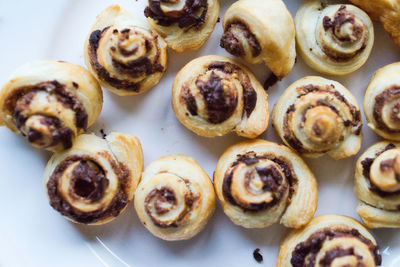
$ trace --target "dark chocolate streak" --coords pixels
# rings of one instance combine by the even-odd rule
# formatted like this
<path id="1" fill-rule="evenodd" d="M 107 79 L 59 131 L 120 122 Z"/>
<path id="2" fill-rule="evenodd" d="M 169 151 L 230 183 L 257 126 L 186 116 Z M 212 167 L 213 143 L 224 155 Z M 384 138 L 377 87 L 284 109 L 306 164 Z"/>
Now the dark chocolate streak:
<path id="1" fill-rule="evenodd" d="M 369 189 L 381 197 L 388 197 L 398 195 L 400 194 L 400 190 L 393 192 L 387 192 L 383 191 L 380 189 L 374 184 L 373 183 L 370 178 L 370 170 L 373 163 L 376 158 L 380 155 L 386 151 L 396 148 L 396 146 L 395 145 L 390 143 L 382 150 L 376 153 L 374 158 L 365 158 L 362 162 L 361 160 L 362 169 L 362 173 L 364 177 L 368 180 L 369 184 Z M 400 206 L 399 209 L 400 211 Z"/>
<path id="2" fill-rule="evenodd" d="M 352 236 L 368 246 L 371 253 L 374 257 L 375 263 L 377 266 L 381 265 L 382 260 L 381 256 L 379 252 L 379 247 L 373 244 L 372 241 L 366 238 L 360 234 L 358 230 L 354 229 L 322 229 L 319 231 L 314 233 L 306 240 L 302 242 L 297 245 L 292 253 L 291 258 L 291 263 L 293 267 L 311 267 L 317 265 L 316 260 L 317 255 L 322 247 L 324 242 L 336 238 Z M 334 257 L 340 257 L 346 255 L 352 251 L 345 251 L 338 252 L 337 249 L 335 250 L 328 251 L 324 258 L 319 262 L 324 266 L 328 266 L 323 264 L 333 261 Z"/>
<path id="3" fill-rule="evenodd" d="M 261 47 L 256 37 L 250 30 L 248 26 L 243 22 L 238 20 L 234 20 L 227 23 L 225 28 L 224 33 L 220 41 L 220 46 L 225 49 L 231 54 L 239 57 L 244 56 L 245 53 L 243 45 L 239 37 L 235 36 L 235 34 L 229 29 L 235 28 L 243 33 L 243 35 L 247 40 L 248 43 L 251 48 L 252 54 L 253 57 L 257 57 L 261 52 Z"/>
<path id="4" fill-rule="evenodd" d="M 149 0 L 149 5 L 145 8 L 144 13 L 145 16 L 154 19 L 158 25 L 165 26 L 170 26 L 173 24 L 177 23 L 180 28 L 194 28 L 198 31 L 204 23 L 208 10 L 208 5 L 207 0 L 180 0 L 185 2 L 183 9 L 178 11 L 164 12 L 161 7 L 161 3 L 172 3 L 178 1 L 172 0 Z M 201 12 L 199 16 L 197 14 Z"/>
<path id="5" fill-rule="evenodd" d="M 375 97 L 375 101 L 373 109 L 373 116 L 376 122 L 376 127 L 381 130 L 383 130 L 389 133 L 400 133 L 400 129 L 392 129 L 387 126 L 383 120 L 382 115 L 382 111 L 385 104 L 387 102 L 396 97 L 399 97 L 399 104 L 400 102 L 400 87 L 396 85 L 393 85 L 385 90 L 381 93 Z"/>
<path id="6" fill-rule="evenodd" d="M 75 155 L 67 157 L 60 163 L 57 166 L 47 182 L 47 187 L 50 204 L 52 207 L 63 215 L 76 221 L 84 224 L 93 223 L 109 217 L 116 217 L 128 203 L 128 196 L 125 190 L 128 187 L 130 172 L 122 163 L 117 163 L 110 157 L 107 152 L 103 152 L 105 157 L 108 155 L 108 159 L 113 169 L 118 178 L 118 187 L 117 192 L 111 202 L 107 207 L 102 207 L 96 211 L 88 212 L 84 212 L 74 209 L 60 194 L 58 190 L 59 181 L 64 171 L 72 164 L 78 161 L 81 162 L 90 162 L 97 166 L 98 170 L 89 170 L 85 175 L 85 170 L 75 170 L 77 175 L 77 177 L 71 177 L 71 182 L 76 182 L 77 180 L 82 178 L 82 173 L 86 180 L 90 178 L 90 184 L 95 187 L 93 195 L 88 194 L 89 199 L 94 202 L 104 194 L 104 188 L 108 184 L 107 173 L 89 157 L 84 157 Z M 92 175 L 88 175 L 88 172 L 94 172 L 94 178 Z M 86 192 L 81 192 L 85 196 L 85 197 Z"/>
<path id="7" fill-rule="evenodd" d="M 231 194 L 231 186 L 234 169 L 238 164 L 243 163 L 249 166 L 256 163 L 260 160 L 264 159 L 268 159 L 276 163 L 284 174 L 289 184 L 289 193 L 288 200 L 290 202 L 296 186 L 297 184 L 297 179 L 289 164 L 282 159 L 273 156 L 263 155 L 258 156 L 253 152 L 249 152 L 245 154 L 237 156 L 237 160 L 231 165 L 231 170 L 224 178 L 222 187 L 223 195 L 231 204 L 239 207 L 246 212 L 257 212 L 265 210 L 277 204 L 282 199 L 284 192 L 288 189 L 287 186 L 282 186 L 283 178 L 277 169 L 265 168 L 256 168 L 256 170 L 259 174 L 264 184 L 263 189 L 265 191 L 274 192 L 274 199 L 268 203 L 264 202 L 260 203 L 238 203 Z"/>

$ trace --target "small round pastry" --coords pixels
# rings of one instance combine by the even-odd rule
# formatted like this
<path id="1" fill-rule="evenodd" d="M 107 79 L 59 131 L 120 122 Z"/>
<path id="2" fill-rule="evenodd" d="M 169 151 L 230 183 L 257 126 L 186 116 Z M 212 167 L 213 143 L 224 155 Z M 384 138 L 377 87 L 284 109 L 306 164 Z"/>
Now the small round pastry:
<path id="1" fill-rule="evenodd" d="M 321 215 L 313 218 L 308 225 L 301 229 L 294 230 L 288 234 L 281 244 L 276 267 L 331 266 L 345 266 L 352 267 L 365 266 L 372 267 L 381 265 L 382 259 L 375 239 L 367 229 L 356 220 L 347 216 L 337 215 Z"/>
<path id="2" fill-rule="evenodd" d="M 190 130 L 201 136 L 210 137 L 221 136 L 234 130 L 238 135 L 250 138 L 254 138 L 260 135 L 267 129 L 269 120 L 268 97 L 262 86 L 254 75 L 249 69 L 229 58 L 221 56 L 205 56 L 193 60 L 180 70 L 174 80 L 172 94 L 172 101 L 173 109 L 179 121 Z"/>
<path id="3" fill-rule="evenodd" d="M 296 30 L 296 38 L 300 54 L 307 64 L 312 68 L 322 73 L 330 75 L 344 75 L 355 71 L 361 67 L 368 59 L 374 43 L 374 30 L 372 21 L 367 14 L 356 6 L 343 4 L 329 5 L 318 0 L 305 0 L 295 16 Z"/>
<path id="4" fill-rule="evenodd" d="M 132 135 L 113 132 L 103 139 L 92 134 L 83 134 L 77 137 L 71 149 L 56 153 L 52 157 L 46 167 L 44 177 L 44 186 L 51 206 L 69 220 L 76 223 L 92 225 L 98 225 L 106 223 L 112 220 L 122 212 L 133 198 L 135 190 L 139 182 L 143 168 L 143 157 L 141 145 L 138 139 Z"/>
<path id="5" fill-rule="evenodd" d="M 214 187 L 226 215 L 236 224 L 248 228 L 263 228 L 279 221 L 284 226 L 292 228 L 299 228 L 308 223 L 314 215 L 317 205 L 317 183 L 314 176 L 304 161 L 288 147 L 264 140 L 248 140 L 229 147 L 219 159 L 214 176 Z"/>
<path id="6" fill-rule="evenodd" d="M 225 14 L 223 20 L 223 25 L 224 33 L 220 42 L 221 47 L 225 48 L 230 54 L 240 57 L 252 64 L 258 64 L 264 62 L 278 79 L 282 78 L 290 72 L 294 65 L 296 56 L 295 43 L 295 26 L 291 15 L 282 0 L 241 0 L 234 3 Z"/>
<path id="7" fill-rule="evenodd" d="M 133 95 L 144 92 L 155 86 L 159 81 L 165 72 L 167 63 L 167 46 L 163 39 L 144 22 L 136 19 L 129 13 L 125 10 L 121 9 L 118 5 L 113 5 L 101 12 L 93 26 L 86 40 L 84 52 L 85 62 L 92 74 L 95 75 L 103 87 L 120 96 Z"/>
<path id="8" fill-rule="evenodd" d="M 191 238 L 200 232 L 204 227 L 213 214 L 215 209 L 215 195 L 212 183 L 207 174 L 193 158 L 183 155 L 169 155 L 158 159 L 150 164 L 144 171 L 142 180 L 136 190 L 134 203 L 138 216 L 145 227 L 154 235 L 159 238 L 169 241 L 186 240 Z"/>
<path id="9" fill-rule="evenodd" d="M 84 131 L 93 124 L 98 117 L 102 109 L 103 99 L 101 88 L 95 78 L 84 68 L 67 62 L 47 61 L 35 61 L 22 66 L 14 72 L 0 91 L 0 126 L 4 125 L 14 132 L 23 135 L 35 147 L 46 149 L 52 151 L 59 151 L 70 148 L 76 136 Z"/>
<path id="10" fill-rule="evenodd" d="M 291 147 L 303 155 L 309 157 L 319 157 L 326 153 L 331 157 L 335 159 L 340 159 L 349 157 L 357 154 L 361 147 L 362 136 L 361 133 L 362 123 L 360 110 L 357 102 L 353 95 L 342 85 L 335 81 L 316 76 L 310 76 L 301 79 L 295 82 L 286 89 L 275 104 L 272 113 L 272 124 L 284 143 Z"/>
<path id="11" fill-rule="evenodd" d="M 366 90 L 364 100 L 364 112 L 370 128 L 383 138 L 391 140 L 400 141 L 400 75 L 400 61 L 386 66 L 380 69 L 375 73 Z"/>
<path id="12" fill-rule="evenodd" d="M 377 143 L 370 147 L 361 155 L 356 164 L 355 179 L 355 192 L 360 201 L 358 206 L 357 211 L 367 227 L 372 228 L 387 227 L 396 228 L 400 228 L 400 143 L 392 143 L 388 141 L 383 141 Z"/>
<path id="13" fill-rule="evenodd" d="M 211 34 L 217 22 L 220 8 L 219 4 L 219 0 L 161 0 L 147 0 L 148 4 L 144 11 L 144 13 L 151 27 L 157 31 L 165 40 L 170 48 L 177 52 L 184 52 L 190 50 L 196 50 L 204 44 Z"/>

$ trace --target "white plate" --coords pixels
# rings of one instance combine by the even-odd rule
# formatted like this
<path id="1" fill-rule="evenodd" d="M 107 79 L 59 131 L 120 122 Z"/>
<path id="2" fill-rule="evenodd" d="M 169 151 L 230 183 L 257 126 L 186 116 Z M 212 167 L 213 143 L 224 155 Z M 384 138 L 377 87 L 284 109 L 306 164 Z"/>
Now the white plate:
<path id="1" fill-rule="evenodd" d="M 260 266 L 253 258 L 252 253 L 255 248 L 260 248 L 265 261 L 261 266 L 274 266 L 280 241 L 288 230 L 278 224 L 262 230 L 248 230 L 234 225 L 223 213 L 219 205 L 215 214 L 206 227 L 198 236 L 189 241 L 170 243 L 155 238 L 140 224 L 132 205 L 114 221 L 103 226 L 78 226 L 67 221 L 49 206 L 42 186 L 42 173 L 50 154 L 30 147 L 25 140 L 2 127 L 0 131 L 0 211 L 0 266 L 189 266 Z M 30 60 L 39 59 L 65 60 L 80 65 L 85 65 L 82 54 L 84 41 L 98 13 L 111 4 L 119 4 L 140 18 L 144 18 L 143 12 L 145 0 L 122 0 L 118 1 L 100 0 L 47 0 L 27 0 L 11 1 L 1 0 L 0 5 L 0 82 L 4 82 L 6 78 L 16 67 Z M 232 135 L 211 139 L 198 137 L 182 126 L 175 117 L 170 104 L 171 87 L 174 76 L 185 63 L 199 56 L 213 54 L 228 55 L 219 45 L 222 28 L 219 22 L 210 39 L 200 50 L 181 54 L 169 53 L 169 67 L 160 84 L 150 91 L 140 96 L 120 97 L 105 92 L 104 108 L 100 117 L 92 130 L 97 133 L 103 127 L 108 133 L 112 130 L 136 134 L 143 144 L 146 165 L 161 156 L 173 153 L 182 153 L 195 157 L 211 177 L 219 157 L 227 147 L 243 139 Z M 319 183 L 319 201 L 316 215 L 332 213 L 348 215 L 359 219 L 355 210 L 357 201 L 353 193 L 353 172 L 356 158 L 337 161 L 325 157 L 315 160 L 307 160 Z M 400 52 L 379 24 L 375 24 L 376 41 L 371 57 L 362 69 L 350 75 L 338 78 L 330 77 L 342 83 L 353 92 L 361 104 L 366 86 L 373 72 L 383 66 L 399 59 Z M 400 266 L 400 234 L 398 230 L 373 230 L 382 250 L 384 266 Z M 290 84 L 305 75 L 319 75 L 303 64 L 302 59 L 298 57 L 298 62 L 289 76 L 269 90 L 271 109 L 279 94 Z M 377 141 L 378 137 L 364 125 L 363 149 Z M 250 66 L 262 82 L 267 77 L 269 72 L 265 65 Z M 281 142 L 271 127 L 261 138 Z M 285 0 L 293 15 L 302 1 L 296 0 Z M 233 0 L 221 0 L 221 18 L 226 10 Z"/>

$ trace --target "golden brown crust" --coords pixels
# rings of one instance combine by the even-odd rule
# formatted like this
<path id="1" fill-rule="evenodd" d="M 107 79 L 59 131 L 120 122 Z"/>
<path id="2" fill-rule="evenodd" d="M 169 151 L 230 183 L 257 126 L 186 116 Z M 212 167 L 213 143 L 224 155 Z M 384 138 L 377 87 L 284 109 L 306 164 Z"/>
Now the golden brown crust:
<path id="1" fill-rule="evenodd" d="M 226 215 L 236 224 L 248 228 L 261 228 L 266 227 L 278 221 L 287 227 L 298 228 L 308 223 L 314 214 L 317 203 L 317 184 L 313 174 L 302 159 L 290 149 L 285 146 L 262 140 L 254 140 L 241 142 L 228 148 L 220 158 L 214 176 L 214 187 Z"/>

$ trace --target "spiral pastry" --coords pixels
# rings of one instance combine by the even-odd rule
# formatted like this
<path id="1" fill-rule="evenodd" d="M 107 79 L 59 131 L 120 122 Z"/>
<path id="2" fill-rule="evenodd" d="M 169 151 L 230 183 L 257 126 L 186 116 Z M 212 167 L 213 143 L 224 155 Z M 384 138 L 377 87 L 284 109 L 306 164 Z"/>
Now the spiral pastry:
<path id="1" fill-rule="evenodd" d="M 144 13 L 151 27 L 157 31 L 165 40 L 170 48 L 177 52 L 184 52 L 188 50 L 195 50 L 202 46 L 212 33 L 219 16 L 219 0 L 148 0 L 148 4 L 144 11 Z"/>
<path id="2" fill-rule="evenodd" d="M 307 64 L 312 68 L 325 74 L 334 75 L 344 75 L 355 71 L 361 67 L 367 60 L 371 52 L 374 41 L 374 30 L 372 22 L 368 15 L 360 9 L 352 5 L 330 5 L 322 4 L 320 0 L 305 0 L 297 13 L 295 18 L 296 28 L 296 38 L 300 54 Z"/>
<path id="3" fill-rule="evenodd" d="M 44 177 L 45 190 L 51 206 L 69 220 L 77 223 L 95 225 L 103 224 L 112 220 L 121 213 L 133 198 L 135 190 L 139 182 L 143 168 L 143 157 L 142 150 L 139 140 L 131 135 L 113 132 L 103 139 L 94 135 L 84 134 L 78 136 L 71 149 L 54 154 L 46 166 Z"/>
<path id="4" fill-rule="evenodd" d="M 159 81 L 165 72 L 167 63 L 167 46 L 163 39 L 144 22 L 135 20 L 131 14 L 121 8 L 117 5 L 113 5 L 104 10 L 97 18 L 85 42 L 85 62 L 92 74 L 96 76 L 102 86 L 114 93 L 121 96 L 139 94 L 155 86 Z"/>
<path id="5" fill-rule="evenodd" d="M 70 148 L 76 136 L 84 131 L 95 122 L 102 109 L 102 94 L 101 87 L 93 76 L 84 68 L 67 62 L 45 61 L 36 61 L 24 65 L 14 72 L 0 91 L 0 126 L 5 125 L 12 131 L 24 135 L 33 146 L 53 151 L 58 151 Z"/>
<path id="6" fill-rule="evenodd" d="M 273 108 L 272 115 L 272 123 L 281 138 L 286 144 L 305 156 L 312 157 L 319 157 L 326 153 L 334 159 L 341 159 L 354 155 L 360 150 L 362 137 L 361 132 L 362 123 L 360 110 L 356 100 L 352 94 L 342 85 L 338 82 L 315 76 L 310 76 L 301 79 L 289 86 L 280 97 Z"/>
<path id="7" fill-rule="evenodd" d="M 364 111 L 369 127 L 379 135 L 386 139 L 400 141 L 400 77 L 399 79 L 400 71 L 400 61 L 386 66 L 378 70 L 374 75 L 367 88 L 364 99 Z"/>
<path id="8" fill-rule="evenodd" d="M 380 266 L 382 261 L 378 246 L 373 236 L 359 222 L 352 218 L 339 215 L 322 215 L 312 219 L 310 223 L 301 229 L 293 230 L 282 242 L 277 260 L 276 267 L 330 266 L 335 267 L 343 266 L 350 267 L 369 266 L 367 267 Z"/>
<path id="9" fill-rule="evenodd" d="M 361 155 L 356 164 L 355 179 L 355 192 L 360 201 L 358 206 L 357 211 L 366 226 L 370 228 L 389 227 L 393 227 L 400 228 L 400 143 L 392 143 L 388 141 L 381 141 L 370 147 Z"/>
<path id="10" fill-rule="evenodd" d="M 282 0 L 241 0 L 234 3 L 225 14 L 223 20 L 223 25 L 224 33 L 219 44 L 231 54 L 242 58 L 252 64 L 258 64 L 264 62 L 278 79 L 282 78 L 290 72 L 294 65 L 296 56 L 295 45 L 295 26 L 291 15 Z"/>
<path id="11" fill-rule="evenodd" d="M 171 155 L 162 157 L 150 164 L 143 173 L 143 178 L 136 191 L 134 200 L 135 208 L 142 223 L 152 234 L 162 239 L 170 241 L 190 239 L 202 230 L 214 212 L 215 208 L 215 195 L 211 180 L 206 173 L 201 167 L 193 158 L 183 155 Z"/>
<path id="12" fill-rule="evenodd" d="M 262 140 L 252 140 L 236 144 L 226 150 L 219 160 L 214 175 L 214 187 L 226 215 L 236 224 L 248 228 L 263 228 L 279 221 L 287 227 L 298 228 L 308 223 L 315 213 L 317 202 L 317 184 L 313 174 L 302 159 L 290 149 L 282 145 Z"/>
<path id="13" fill-rule="evenodd" d="M 376 20 L 381 22 L 384 28 L 390 35 L 395 43 L 400 46 L 400 1 L 386 0 L 350 0 L 350 1 L 364 10 L 370 15 L 372 19 Z"/>
<path id="14" fill-rule="evenodd" d="M 261 134 L 267 129 L 269 117 L 268 102 L 268 97 L 262 86 L 248 68 L 231 59 L 221 56 L 205 56 L 193 60 L 186 65 L 177 75 L 173 83 L 172 102 L 174 111 L 179 121 L 190 130 L 201 136 L 211 137 L 220 136 L 232 131 L 235 131 L 238 135 L 250 138 L 254 138 Z"/>

